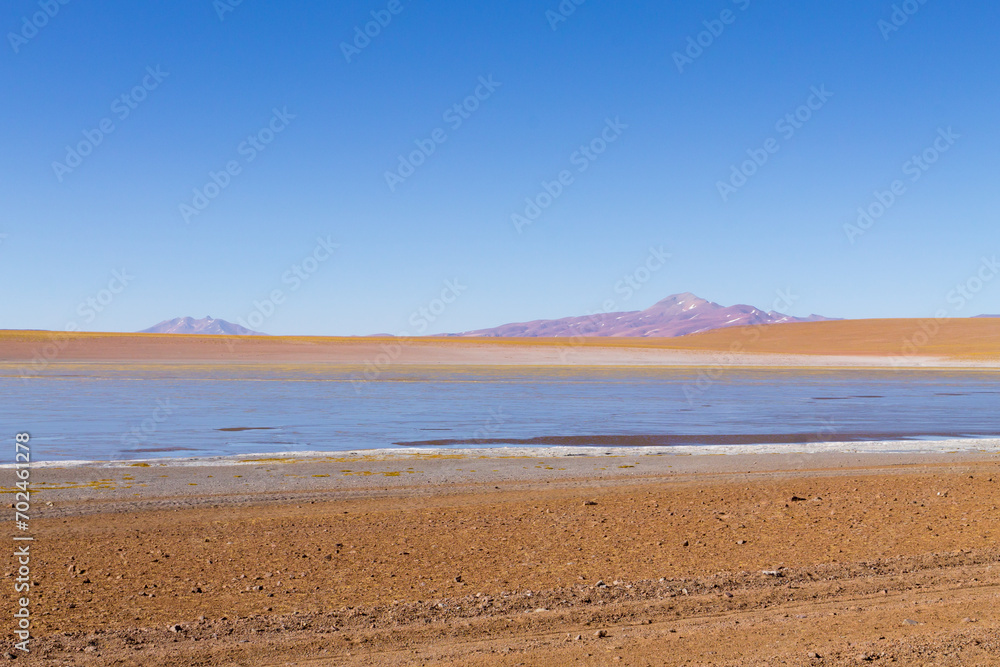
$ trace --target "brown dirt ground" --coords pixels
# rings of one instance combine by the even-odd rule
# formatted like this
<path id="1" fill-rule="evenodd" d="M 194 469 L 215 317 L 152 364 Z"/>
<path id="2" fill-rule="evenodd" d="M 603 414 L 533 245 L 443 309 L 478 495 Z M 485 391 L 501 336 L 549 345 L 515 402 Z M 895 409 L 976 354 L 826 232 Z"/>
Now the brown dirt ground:
<path id="1" fill-rule="evenodd" d="M 34 651 L 10 664 L 79 665 L 284 665 L 288 664 L 637 665 L 986 665 L 1000 662 L 1000 540 L 1000 463 L 905 466 L 831 474 L 750 474 L 680 480 L 633 480 L 614 487 L 555 488 L 539 481 L 514 490 L 501 483 L 470 492 L 441 487 L 420 497 L 397 495 L 336 500 L 264 502 L 253 505 L 79 513 L 34 520 L 37 540 L 32 546 Z M 5 594 L 0 614 L 10 620 L 14 601 Z"/>

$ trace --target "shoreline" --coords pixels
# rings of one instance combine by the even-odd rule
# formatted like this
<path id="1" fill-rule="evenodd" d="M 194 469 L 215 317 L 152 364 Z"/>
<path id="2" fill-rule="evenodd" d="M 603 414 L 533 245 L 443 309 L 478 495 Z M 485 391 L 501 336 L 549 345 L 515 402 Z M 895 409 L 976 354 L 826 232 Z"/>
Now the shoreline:
<path id="1" fill-rule="evenodd" d="M 971 437 L 967 438 L 888 440 L 864 440 L 799 443 L 723 444 L 657 446 L 508 446 L 472 447 L 407 447 L 334 451 L 320 450 L 265 452 L 246 454 L 138 458 L 115 460 L 52 460 L 32 462 L 32 468 L 41 469 L 168 467 L 218 467 L 263 464 L 368 461 L 404 462 L 438 458 L 477 460 L 539 458 L 652 457 L 793 455 L 808 456 L 818 454 L 862 454 L 885 455 L 974 453 L 990 454 L 1000 453 L 1000 438 Z M 0 469 L 13 469 L 15 464 L 3 463 Z"/>

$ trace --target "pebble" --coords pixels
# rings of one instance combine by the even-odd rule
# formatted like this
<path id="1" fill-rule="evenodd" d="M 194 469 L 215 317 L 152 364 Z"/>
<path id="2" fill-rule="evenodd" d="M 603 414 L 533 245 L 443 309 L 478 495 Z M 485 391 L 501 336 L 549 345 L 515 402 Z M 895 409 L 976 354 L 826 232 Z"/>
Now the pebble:
<path id="1" fill-rule="evenodd" d="M 584 506 L 594 506 L 598 504 L 594 501 L 588 500 L 583 503 Z"/>
<path id="2" fill-rule="evenodd" d="M 179 632 L 183 630 L 182 626 L 178 624 L 171 625 L 168 629 L 172 632 Z"/>
<path id="3" fill-rule="evenodd" d="M 603 638 L 607 636 L 607 631 L 602 629 L 603 630 L 597 630 L 594 634 L 595 637 L 599 638 Z"/>
<path id="4" fill-rule="evenodd" d="M 816 652 L 809 652 L 806 656 L 812 659 L 818 659 L 822 657 Z"/>
<path id="5" fill-rule="evenodd" d="M 904 624 L 914 626 L 919 625 L 919 622 L 915 620 L 911 619 L 905 619 L 903 622 Z"/>

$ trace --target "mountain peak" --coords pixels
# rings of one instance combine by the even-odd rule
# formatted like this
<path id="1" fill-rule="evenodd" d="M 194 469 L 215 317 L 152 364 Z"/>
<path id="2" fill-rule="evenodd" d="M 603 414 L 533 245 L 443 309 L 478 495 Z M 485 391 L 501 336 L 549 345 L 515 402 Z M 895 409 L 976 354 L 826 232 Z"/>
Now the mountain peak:
<path id="1" fill-rule="evenodd" d="M 675 337 L 724 327 L 822 320 L 829 319 L 815 315 L 805 318 L 790 316 L 775 311 L 765 312 L 753 306 L 742 304 L 726 307 L 704 299 L 690 292 L 685 292 L 668 296 L 644 310 L 600 313 L 586 316 L 508 324 L 493 328 L 466 332 L 458 335 L 493 337 L 552 337 L 575 336 L 634 337 Z"/>
<path id="2" fill-rule="evenodd" d="M 217 319 L 207 316 L 205 318 L 197 319 L 187 316 L 163 321 L 138 333 L 196 334 L 205 335 L 267 335 L 221 319 Z"/>

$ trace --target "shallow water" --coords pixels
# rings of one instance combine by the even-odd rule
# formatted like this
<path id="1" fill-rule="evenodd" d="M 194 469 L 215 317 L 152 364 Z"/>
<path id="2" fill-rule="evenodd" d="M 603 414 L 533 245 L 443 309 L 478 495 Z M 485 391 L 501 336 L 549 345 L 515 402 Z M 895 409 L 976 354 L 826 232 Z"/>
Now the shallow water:
<path id="1" fill-rule="evenodd" d="M 20 378 L 15 367 L 0 366 L 3 423 L 8 432 L 30 431 L 35 460 L 98 460 L 307 451 L 338 451 L 416 446 L 454 447 L 544 445 L 656 446 L 994 437 L 1000 434 L 1000 373 L 896 370 L 727 370 L 713 380 L 697 369 L 605 368 L 469 368 L 400 367 L 361 384 L 360 369 L 317 365 L 273 366 L 59 364 L 31 378 Z"/>

